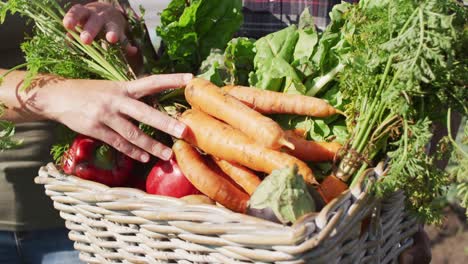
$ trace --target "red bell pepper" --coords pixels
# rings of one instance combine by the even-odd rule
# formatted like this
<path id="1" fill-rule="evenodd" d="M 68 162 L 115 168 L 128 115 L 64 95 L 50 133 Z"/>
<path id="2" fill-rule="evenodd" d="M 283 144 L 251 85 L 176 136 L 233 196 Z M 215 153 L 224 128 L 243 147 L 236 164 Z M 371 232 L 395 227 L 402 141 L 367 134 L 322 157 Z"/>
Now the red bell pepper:
<path id="1" fill-rule="evenodd" d="M 101 183 L 111 187 L 122 186 L 126 183 L 131 174 L 135 161 L 127 156 L 119 152 L 111 147 L 100 141 L 83 135 L 78 135 L 74 140 L 70 148 L 65 154 L 62 159 L 62 168 L 64 172 L 85 179 Z"/>

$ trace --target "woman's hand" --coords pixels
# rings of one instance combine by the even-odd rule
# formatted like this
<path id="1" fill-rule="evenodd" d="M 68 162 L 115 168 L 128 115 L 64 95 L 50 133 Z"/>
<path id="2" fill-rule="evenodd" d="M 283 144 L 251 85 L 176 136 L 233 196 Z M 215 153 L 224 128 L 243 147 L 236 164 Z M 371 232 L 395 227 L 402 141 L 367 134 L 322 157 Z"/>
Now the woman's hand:
<path id="1" fill-rule="evenodd" d="M 0 101 L 4 102 L 7 108 L 2 118 L 16 122 L 20 122 L 50 119 L 62 123 L 77 132 L 100 140 L 129 156 L 144 163 L 149 160 L 150 154 L 165 160 L 171 159 L 172 150 L 143 133 L 132 121 L 138 121 L 144 123 L 178 138 L 182 138 L 186 130 L 186 125 L 138 100 L 139 98 L 169 89 L 184 87 L 193 78 L 193 74 L 177 74 L 155 75 L 129 82 L 119 82 L 103 80 L 88 80 L 66 79 L 50 75 L 41 75 L 37 77 L 28 91 L 20 91 L 21 84 L 25 76 L 25 72 L 15 71 L 7 76 L 0 86 Z M 4 71 L 0 69 L 0 74 Z"/>
<path id="2" fill-rule="evenodd" d="M 186 126 L 182 123 L 155 109 L 138 100 L 139 98 L 169 89 L 184 87 L 192 78 L 192 74 L 169 74 L 167 75 L 156 75 L 129 82 L 119 82 L 95 80 L 75 80 L 66 87 L 55 85 L 44 92 L 38 89 L 36 101 L 41 102 L 49 102 L 45 105 L 38 107 L 46 117 L 62 123 L 77 132 L 102 140 L 125 154 L 137 160 L 144 162 L 148 161 L 150 157 L 148 153 L 165 160 L 171 159 L 172 150 L 143 133 L 140 129 L 132 123 L 130 119 L 144 123 L 178 138 L 182 137 L 186 130 Z"/>
<path id="3" fill-rule="evenodd" d="M 99 32 L 104 31 L 106 40 L 111 43 L 116 43 L 118 42 L 125 43 L 126 51 L 128 56 L 132 56 L 137 54 L 138 49 L 130 44 L 126 34 L 127 26 L 127 22 L 121 11 L 116 8 L 112 5 L 108 3 L 97 2 L 93 2 L 83 6 L 79 4 L 72 6 L 63 18 L 63 25 L 70 30 L 74 30 L 79 25 L 82 29 L 80 36 L 83 43 L 90 44 L 95 38 Z"/>

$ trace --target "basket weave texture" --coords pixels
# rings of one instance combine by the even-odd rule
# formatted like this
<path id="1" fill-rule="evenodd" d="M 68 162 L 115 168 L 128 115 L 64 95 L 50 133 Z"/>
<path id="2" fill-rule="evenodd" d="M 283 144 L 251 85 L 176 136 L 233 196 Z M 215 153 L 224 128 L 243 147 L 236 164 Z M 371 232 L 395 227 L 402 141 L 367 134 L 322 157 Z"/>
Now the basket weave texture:
<path id="1" fill-rule="evenodd" d="M 404 211 L 404 194 L 397 192 L 382 200 L 375 199 L 368 191 L 373 181 L 364 179 L 331 202 L 319 212 L 306 215 L 292 226 L 286 226 L 245 215 L 236 213 L 216 205 L 194 205 L 175 198 L 152 195 L 130 188 L 110 188 L 104 185 L 63 174 L 52 163 L 40 169 L 36 182 L 44 185 L 46 194 L 50 196 L 69 230 L 69 238 L 75 242 L 74 247 L 80 251 L 80 258 L 86 263 L 327 263 L 393 263 L 397 261 L 399 254 L 413 243 L 411 238 L 418 228 L 417 222 Z M 366 179 L 372 179 L 376 173 L 375 169 L 366 174 Z"/>

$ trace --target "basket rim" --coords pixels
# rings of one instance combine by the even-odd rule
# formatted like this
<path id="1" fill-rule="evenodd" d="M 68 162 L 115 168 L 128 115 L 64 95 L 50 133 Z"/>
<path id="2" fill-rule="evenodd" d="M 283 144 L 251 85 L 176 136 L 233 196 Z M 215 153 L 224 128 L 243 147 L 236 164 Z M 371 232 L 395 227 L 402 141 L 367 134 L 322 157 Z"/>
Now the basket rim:
<path id="1" fill-rule="evenodd" d="M 355 183 L 355 184 L 328 203 L 319 211 L 307 213 L 301 217 L 292 225 L 278 223 L 241 213 L 235 212 L 218 204 L 193 204 L 183 199 L 167 196 L 152 194 L 147 193 L 141 190 L 129 187 L 112 187 L 96 182 L 80 178 L 74 175 L 67 174 L 60 170 L 54 163 L 51 162 L 40 168 L 39 174 L 34 180 L 36 184 L 49 185 L 54 184 L 57 180 L 70 186 L 66 193 L 72 197 L 81 196 L 75 192 L 79 189 L 86 190 L 86 195 L 92 194 L 89 190 L 95 191 L 97 197 L 91 197 L 101 200 L 108 200 L 97 203 L 107 209 L 112 209 L 112 207 L 123 203 L 134 209 L 133 211 L 156 211 L 156 209 L 149 204 L 156 203 L 169 203 L 178 206 L 182 206 L 186 208 L 201 209 L 205 208 L 213 211 L 217 211 L 224 215 L 237 216 L 244 220 L 248 220 L 277 228 L 280 227 L 296 229 L 316 218 L 324 222 L 328 222 L 329 214 L 335 209 L 340 207 L 348 199 L 352 197 L 357 198 L 363 195 L 370 196 L 371 186 L 374 184 L 376 176 L 381 173 L 380 164 L 374 168 L 368 168 Z M 51 173 L 54 177 L 53 179 L 49 176 Z M 84 198 L 84 195 L 78 198 Z"/>

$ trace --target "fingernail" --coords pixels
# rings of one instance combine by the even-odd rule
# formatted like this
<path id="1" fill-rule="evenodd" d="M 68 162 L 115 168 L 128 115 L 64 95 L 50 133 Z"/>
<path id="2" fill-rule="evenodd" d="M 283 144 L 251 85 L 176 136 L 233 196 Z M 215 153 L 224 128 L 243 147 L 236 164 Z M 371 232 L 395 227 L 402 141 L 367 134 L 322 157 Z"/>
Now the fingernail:
<path id="1" fill-rule="evenodd" d="M 140 160 L 144 163 L 148 162 L 150 158 L 149 154 L 145 153 L 140 156 Z"/>
<path id="2" fill-rule="evenodd" d="M 63 21 L 63 25 L 66 27 L 64 28 L 71 29 L 71 20 L 68 18 L 64 18 Z"/>
<path id="3" fill-rule="evenodd" d="M 107 32 L 106 34 L 106 38 L 108 42 L 113 44 L 117 42 L 118 40 L 118 35 L 114 32 Z"/>
<path id="4" fill-rule="evenodd" d="M 187 128 L 187 126 L 185 124 L 181 123 L 177 123 L 174 128 L 175 135 L 174 136 L 178 138 L 182 138 Z"/>
<path id="5" fill-rule="evenodd" d="M 168 149 L 163 150 L 161 154 L 161 155 L 164 160 L 168 160 L 172 157 L 173 153 L 171 149 L 168 148 Z"/>
<path id="6" fill-rule="evenodd" d="M 91 42 L 91 35 L 87 32 L 82 32 L 80 38 L 81 36 L 81 40 L 86 44 Z"/>

